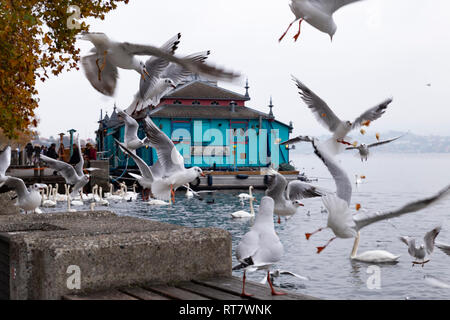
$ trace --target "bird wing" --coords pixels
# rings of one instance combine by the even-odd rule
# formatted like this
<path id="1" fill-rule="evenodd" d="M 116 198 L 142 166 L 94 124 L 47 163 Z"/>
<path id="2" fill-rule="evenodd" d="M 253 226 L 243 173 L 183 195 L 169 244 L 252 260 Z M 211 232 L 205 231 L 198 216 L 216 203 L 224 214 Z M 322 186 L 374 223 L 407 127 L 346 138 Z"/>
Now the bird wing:
<path id="1" fill-rule="evenodd" d="M 184 81 L 187 78 L 193 74 L 189 69 L 187 69 L 180 65 L 175 63 L 170 63 L 168 67 L 161 73 L 161 78 L 169 78 L 177 85 Z M 196 53 L 183 57 L 192 61 L 201 63 L 205 62 L 209 55 L 211 51 L 206 51 L 202 52 Z"/>
<path id="2" fill-rule="evenodd" d="M 437 247 L 446 254 L 450 256 L 450 245 L 438 242 L 435 242 L 435 246 Z"/>
<path id="3" fill-rule="evenodd" d="M 280 145 L 293 144 L 297 143 L 298 142 L 312 142 L 312 138 L 308 136 L 303 136 L 301 135 L 294 138 L 288 140 L 281 143 L 280 144 Z"/>
<path id="4" fill-rule="evenodd" d="M 82 57 L 81 60 L 85 75 L 91 84 L 96 90 L 105 95 L 109 96 L 113 96 L 115 91 L 116 86 L 118 77 L 118 70 L 116 66 L 110 63 L 108 57 L 101 54 L 98 54 L 96 50 L 95 53 Z M 99 81 L 99 67 L 103 66 L 102 65 L 104 61 L 105 64 L 103 69 L 100 73 L 101 76 Z"/>
<path id="5" fill-rule="evenodd" d="M 250 257 L 254 256 L 254 254 L 258 251 L 259 247 L 259 233 L 253 230 L 251 230 L 248 232 L 243 236 L 236 249 L 236 257 L 240 262 L 244 262 L 244 260 Z"/>
<path id="6" fill-rule="evenodd" d="M 297 200 L 301 199 L 306 198 L 320 197 L 330 193 L 330 192 L 322 188 L 314 186 L 314 185 L 300 181 L 294 180 L 289 183 L 287 187 L 287 193 L 288 199 L 293 200 Z"/>
<path id="7" fill-rule="evenodd" d="M 412 256 L 414 257 L 415 255 L 416 248 L 415 243 L 415 239 L 407 236 L 403 236 L 405 237 L 400 237 L 400 240 L 405 243 L 408 247 L 408 253 Z"/>
<path id="8" fill-rule="evenodd" d="M 154 180 L 154 178 L 152 172 L 144 160 L 124 146 L 121 142 L 116 139 L 115 140 L 116 142 L 124 153 L 128 154 L 135 162 L 138 167 L 140 171 L 142 176 L 147 179 Z"/>
<path id="9" fill-rule="evenodd" d="M 124 119 L 125 125 L 125 142 L 132 141 L 138 138 L 138 130 L 139 126 L 137 121 L 127 113 L 122 110 L 118 108 L 117 107 L 118 115 L 120 116 Z"/>
<path id="10" fill-rule="evenodd" d="M 388 106 L 393 100 L 394 99 L 390 98 L 384 101 L 376 106 L 371 108 L 367 110 L 363 113 L 357 118 L 354 121 L 352 125 L 352 129 L 359 127 L 364 123 L 368 121 L 373 121 L 379 118 L 385 113 L 386 109 Z"/>
<path id="11" fill-rule="evenodd" d="M 71 184 L 75 184 L 77 183 L 79 179 L 75 170 L 71 165 L 62 161 L 56 160 L 52 158 L 50 158 L 44 155 L 41 155 L 40 158 L 47 163 L 48 167 L 54 170 L 55 170 L 65 179 L 66 183 Z"/>
<path id="12" fill-rule="evenodd" d="M 352 185 L 348 176 L 344 169 L 325 151 L 321 148 L 316 145 L 316 140 L 314 140 L 312 144 L 314 149 L 314 153 L 321 159 L 328 169 L 334 180 L 336 185 L 336 195 L 341 199 L 347 202 L 348 206 L 350 204 L 352 193 Z"/>
<path id="13" fill-rule="evenodd" d="M 167 60 L 158 56 L 152 56 L 145 62 L 146 69 L 150 76 L 144 75 L 140 80 L 140 87 L 139 92 L 141 99 L 145 100 L 149 99 L 148 92 L 152 90 L 157 82 L 161 78 L 161 73 L 168 67 L 170 62 Z M 170 53 L 173 55 L 177 49 L 180 41 L 181 33 L 179 33 L 167 41 L 160 49 Z"/>
<path id="14" fill-rule="evenodd" d="M 425 248 L 427 252 L 427 254 L 431 254 L 432 253 L 434 249 L 435 239 L 439 233 L 441 229 L 441 227 L 439 226 L 430 231 L 425 234 L 424 239 Z"/>
<path id="15" fill-rule="evenodd" d="M 344 6 L 354 2 L 361 1 L 359 0 L 310 0 L 310 2 L 331 15 L 332 14 L 339 9 Z"/>
<path id="16" fill-rule="evenodd" d="M 173 55 L 169 52 L 165 51 L 153 46 L 146 45 L 133 44 L 126 42 L 119 44 L 121 48 L 131 54 L 138 55 L 146 55 L 157 56 L 165 59 L 171 62 L 179 64 L 185 68 L 195 73 L 202 74 L 214 78 L 228 80 L 232 80 L 240 76 L 240 75 L 214 66 L 203 63 L 195 62 L 185 58 L 178 58 Z"/>
<path id="17" fill-rule="evenodd" d="M 285 194 L 287 183 L 288 185 L 286 178 L 282 175 L 273 169 L 269 168 L 266 174 L 270 177 L 267 181 L 267 185 L 268 187 L 266 191 L 265 190 L 265 195 L 270 197 L 276 201 L 282 201 L 286 200 L 285 198 Z"/>
<path id="18" fill-rule="evenodd" d="M 5 174 L 7 169 L 9 168 L 11 160 L 11 147 L 9 146 L 8 145 L 0 155 L 0 177 L 4 176 Z"/>
<path id="19" fill-rule="evenodd" d="M 81 149 L 81 147 L 79 135 L 78 135 L 77 139 L 78 149 L 77 147 L 78 151 L 80 160 L 75 166 L 75 170 L 78 176 L 80 177 L 84 176 L 83 168 L 84 166 L 84 158 Z"/>
<path id="20" fill-rule="evenodd" d="M 14 189 L 17 194 L 17 195 L 19 198 L 24 196 L 26 195 L 28 191 L 23 180 L 19 178 L 13 177 L 8 176 L 4 184 L 7 187 Z"/>
<path id="21" fill-rule="evenodd" d="M 404 136 L 402 135 L 400 136 L 399 136 L 395 138 L 391 139 L 378 142 L 370 144 L 367 147 L 369 148 L 385 144 L 392 142 Z"/>
<path id="22" fill-rule="evenodd" d="M 144 120 L 144 128 L 146 132 L 148 140 L 151 146 L 156 149 L 158 160 L 163 169 L 165 174 L 170 175 L 177 171 L 184 170 L 184 159 L 176 148 L 174 144 L 170 138 L 157 126 L 155 124 L 148 116 Z"/>
<path id="23" fill-rule="evenodd" d="M 299 93 L 301 97 L 306 104 L 311 110 L 318 121 L 321 124 L 332 132 L 334 132 L 342 121 L 340 120 L 323 100 L 296 78 L 293 75 L 292 77 L 298 88 L 300 90 Z"/>
<path id="24" fill-rule="evenodd" d="M 366 213 L 361 213 L 354 216 L 354 220 L 356 224 L 356 229 L 358 230 L 372 223 L 386 219 L 391 219 L 400 216 L 404 214 L 418 211 L 423 209 L 441 200 L 450 195 L 450 184 L 433 196 L 429 197 L 409 203 L 402 207 L 394 210 L 384 212 Z"/>

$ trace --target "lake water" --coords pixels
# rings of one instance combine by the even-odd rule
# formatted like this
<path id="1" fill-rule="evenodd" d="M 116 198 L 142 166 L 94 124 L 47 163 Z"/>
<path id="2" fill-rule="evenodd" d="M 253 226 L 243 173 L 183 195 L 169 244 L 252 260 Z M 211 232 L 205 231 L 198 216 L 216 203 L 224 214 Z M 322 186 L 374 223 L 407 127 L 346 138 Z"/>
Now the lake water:
<path id="1" fill-rule="evenodd" d="M 382 249 L 401 256 L 396 265 L 379 265 L 380 289 L 369 289 L 367 283 L 373 272 L 369 264 L 351 261 L 349 257 L 353 243 L 353 239 L 336 239 L 320 254 L 316 254 L 316 247 L 325 244 L 333 235 L 330 230 L 325 230 L 306 240 L 304 234 L 326 225 L 327 213 L 321 213 L 322 199 L 307 199 L 304 206 L 290 219 L 274 226 L 284 246 L 285 252 L 283 259 L 275 267 L 310 277 L 309 282 L 286 276 L 278 277 L 274 284 L 292 291 L 328 299 L 450 299 L 450 289 L 436 288 L 423 279 L 427 274 L 450 284 L 450 258 L 438 249 L 434 251 L 429 262 L 423 268 L 419 266 L 412 267 L 412 258 L 408 255 L 407 246 L 400 241 L 398 237 L 406 235 L 418 238 L 416 242 L 421 242 L 425 233 L 440 224 L 442 228 L 437 240 L 450 244 L 450 198 L 430 208 L 398 218 L 373 224 L 362 230 L 359 253 L 367 250 Z M 354 187 L 351 208 L 359 202 L 365 210 L 386 210 L 396 208 L 411 201 L 431 195 L 450 183 L 450 154 L 375 154 L 364 163 L 349 153 L 338 157 L 353 182 L 356 174 L 366 176 L 364 183 Z M 176 204 L 171 207 L 152 207 L 141 202 L 112 204 L 110 209 L 120 215 L 128 215 L 191 227 L 219 227 L 231 232 L 233 244 L 233 265 L 237 264 L 234 251 L 241 237 L 252 225 L 253 219 L 232 219 L 229 214 L 242 208 L 236 195 L 249 191 L 235 190 L 216 193 L 203 194 L 203 200 L 184 198 L 184 192 L 177 192 Z M 335 191 L 334 182 L 322 162 L 314 154 L 296 155 L 293 160 L 298 169 L 305 172 L 310 178 L 318 177 L 316 184 Z M 265 275 L 263 271 L 248 274 L 248 278 L 259 282 Z M 254 191 L 257 201 L 255 208 L 257 214 L 259 200 L 263 195 L 263 191 Z M 236 271 L 233 275 L 242 276 L 242 272 Z M 248 201 L 244 209 L 249 211 Z"/>

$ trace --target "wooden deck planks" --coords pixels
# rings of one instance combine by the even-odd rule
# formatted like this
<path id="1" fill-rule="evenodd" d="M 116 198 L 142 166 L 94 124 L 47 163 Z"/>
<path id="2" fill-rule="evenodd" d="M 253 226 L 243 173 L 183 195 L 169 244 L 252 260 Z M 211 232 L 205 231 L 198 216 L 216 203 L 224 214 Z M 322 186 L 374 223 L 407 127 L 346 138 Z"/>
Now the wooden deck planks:
<path id="1" fill-rule="evenodd" d="M 247 298 L 240 297 L 242 286 L 242 280 L 237 277 L 227 277 L 207 280 L 196 280 L 178 283 L 172 286 L 166 285 L 141 285 L 97 292 L 84 295 L 67 295 L 62 298 L 66 300 L 211 300 L 245 300 L 249 299 L 254 300 L 315 300 L 316 298 L 306 295 L 289 293 L 281 296 L 272 296 L 269 287 L 261 284 L 249 281 L 246 282 L 246 292 L 253 295 Z"/>
<path id="2" fill-rule="evenodd" d="M 115 289 L 110 290 L 102 291 L 101 291 L 84 295 L 67 295 L 63 296 L 63 300 L 138 300 L 137 298 L 121 292 Z"/>
<path id="3" fill-rule="evenodd" d="M 218 300 L 248 300 L 239 296 L 241 295 L 231 294 L 224 291 L 194 283 L 195 282 L 188 282 L 177 285 L 178 288 L 202 295 L 211 299 Z"/>
<path id="4" fill-rule="evenodd" d="M 169 300 L 171 299 L 167 297 L 147 290 L 140 287 L 129 287 L 125 288 L 122 288 L 118 289 L 119 291 L 132 296 L 138 299 L 143 300 Z"/>
<path id="5" fill-rule="evenodd" d="M 183 290 L 182 289 L 166 285 L 150 286 L 145 286 L 147 285 L 143 286 L 146 290 L 149 290 L 159 294 L 161 294 L 175 300 L 209 300 L 208 298 L 198 294 Z"/>
<path id="6" fill-rule="evenodd" d="M 251 294 L 250 299 L 263 300 L 316 300 L 316 298 L 309 296 L 290 293 L 276 288 L 277 291 L 280 291 L 288 293 L 286 295 L 276 296 L 272 296 L 268 285 L 265 286 L 254 282 L 246 281 L 246 293 Z M 221 278 L 209 280 L 195 280 L 192 282 L 199 284 L 207 286 L 228 292 L 228 293 L 240 295 L 242 288 L 242 279 L 232 276 L 234 277 Z"/>

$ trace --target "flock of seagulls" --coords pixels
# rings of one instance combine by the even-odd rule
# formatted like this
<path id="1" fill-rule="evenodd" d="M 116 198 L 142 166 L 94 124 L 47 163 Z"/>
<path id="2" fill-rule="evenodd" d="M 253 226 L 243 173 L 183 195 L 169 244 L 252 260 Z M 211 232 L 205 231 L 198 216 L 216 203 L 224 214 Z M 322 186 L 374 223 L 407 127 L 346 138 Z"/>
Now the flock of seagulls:
<path id="1" fill-rule="evenodd" d="M 250 200 L 250 213 L 242 210 L 230 214 L 234 218 L 255 218 L 249 232 L 243 235 L 235 251 L 239 263 L 233 270 L 244 269 L 242 291 L 242 296 L 251 296 L 245 291 L 246 272 L 264 270 L 268 273 L 261 283 L 269 283 L 272 295 L 284 295 L 273 287 L 272 279 L 283 274 L 288 274 L 304 280 L 309 279 L 285 270 L 270 270 L 283 257 L 284 247 L 275 230 L 274 219 L 293 216 L 303 204 L 302 198 L 321 198 L 328 214 L 327 225 L 305 235 L 308 240 L 315 234 L 327 228 L 335 234 L 326 244 L 317 247 L 317 253 L 321 253 L 337 238 L 355 238 L 349 259 L 371 263 L 398 262 L 399 256 L 383 250 L 373 250 L 357 254 L 361 229 L 372 224 L 422 210 L 450 195 L 450 184 L 434 195 L 385 212 L 359 212 L 354 214 L 350 208 L 352 193 L 352 184 L 346 172 L 335 159 L 335 155 L 347 150 L 357 150 L 362 162 L 367 160 L 371 148 L 392 142 L 401 137 L 380 141 L 368 144 L 354 142 L 347 136 L 352 130 L 360 129 L 361 135 L 365 133 L 364 129 L 384 114 L 394 99 L 389 98 L 362 113 L 352 121 L 341 120 L 325 102 L 302 82 L 292 76 L 301 98 L 319 122 L 332 133 L 332 137 L 323 142 L 314 137 L 300 136 L 281 143 L 282 145 L 303 142 L 311 143 L 315 154 L 326 167 L 334 180 L 336 187 L 334 191 L 296 180 L 288 183 L 285 177 L 271 167 L 267 172 L 267 187 L 256 214 L 253 205 L 255 199 L 250 186 L 249 193 L 239 195 L 239 201 Z M 144 198 L 150 205 L 168 205 L 175 202 L 175 190 L 185 186 L 187 199 L 198 195 L 188 184 L 205 174 L 200 167 L 185 168 L 183 157 L 170 139 L 148 116 L 142 119 L 146 138 L 139 138 L 137 117 L 148 105 L 157 106 L 162 97 L 193 74 L 200 74 L 210 78 L 231 81 L 240 75 L 205 63 L 211 51 L 203 51 L 179 58 L 175 54 L 180 44 L 181 34 L 177 34 L 160 47 L 111 40 L 105 33 L 86 32 L 81 34 L 80 39 L 91 42 L 94 48 L 81 60 L 85 75 L 94 89 L 106 96 L 113 96 L 116 91 L 119 69 L 135 70 L 139 75 L 139 89 L 129 107 L 125 111 L 118 109 L 118 115 L 124 121 L 125 129 L 124 141 L 115 140 L 121 150 L 137 164 L 140 174 L 128 173 L 150 196 L 144 194 Z M 15 190 L 17 195 L 17 206 L 26 212 L 36 212 L 40 206 L 49 207 L 55 206 L 58 201 L 66 201 L 68 212 L 76 211 L 72 207 L 83 205 L 85 200 L 108 206 L 109 201 L 135 200 L 138 196 L 134 188 L 131 193 L 123 183 L 115 194 L 112 184 L 108 193 L 95 185 L 91 194 L 83 195 L 83 188 L 89 181 L 80 148 L 80 162 L 75 166 L 41 155 L 43 161 L 65 179 L 65 194 L 59 194 L 57 189 L 41 184 L 34 184 L 27 188 L 21 179 L 5 175 L 11 160 L 11 149 L 9 145 L 0 155 L 0 187 L 5 186 Z M 329 35 L 332 40 L 337 28 L 333 15 L 336 10 L 359 0 L 291 0 L 290 7 L 295 17 L 279 40 L 283 39 L 292 25 L 298 21 L 300 27 L 294 37 L 295 41 L 299 38 L 301 23 L 305 21 L 317 29 Z M 424 244 L 417 247 L 414 239 L 405 236 L 400 238 L 408 247 L 408 252 L 414 259 L 413 264 L 423 265 L 428 262 L 435 246 L 450 256 L 450 245 L 434 242 L 441 229 L 439 225 L 424 236 Z M 156 150 L 158 161 L 150 167 L 135 151 L 142 147 L 150 147 Z M 150 56 L 146 61 L 139 60 L 138 56 Z"/>

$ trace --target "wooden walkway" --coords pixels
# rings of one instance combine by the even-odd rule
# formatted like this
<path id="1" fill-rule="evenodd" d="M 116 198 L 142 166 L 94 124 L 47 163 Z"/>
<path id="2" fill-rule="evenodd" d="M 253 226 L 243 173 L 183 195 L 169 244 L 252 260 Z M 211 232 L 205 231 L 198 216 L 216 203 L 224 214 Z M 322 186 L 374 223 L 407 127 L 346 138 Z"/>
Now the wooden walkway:
<path id="1" fill-rule="evenodd" d="M 209 280 L 195 280 L 187 282 L 182 282 L 172 286 L 166 285 L 141 285 L 96 292 L 83 295 L 69 295 L 63 296 L 63 300 L 317 300 L 317 298 L 305 295 L 290 293 L 280 296 L 272 296 L 268 285 L 265 286 L 255 282 L 246 281 L 246 293 L 254 295 L 244 299 L 240 295 L 242 287 L 242 280 L 237 277 L 228 277 Z"/>

